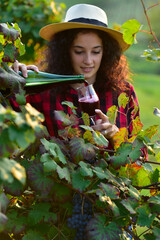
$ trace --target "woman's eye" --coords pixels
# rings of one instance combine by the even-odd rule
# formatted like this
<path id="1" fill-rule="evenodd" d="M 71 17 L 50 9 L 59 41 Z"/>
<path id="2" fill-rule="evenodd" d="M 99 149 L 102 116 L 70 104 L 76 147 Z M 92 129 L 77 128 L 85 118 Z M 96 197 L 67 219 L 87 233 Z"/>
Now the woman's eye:
<path id="1" fill-rule="evenodd" d="M 80 51 L 75 51 L 75 54 L 82 54 L 84 52 Z"/>
<path id="2" fill-rule="evenodd" d="M 94 51 L 93 54 L 100 54 L 100 51 Z"/>

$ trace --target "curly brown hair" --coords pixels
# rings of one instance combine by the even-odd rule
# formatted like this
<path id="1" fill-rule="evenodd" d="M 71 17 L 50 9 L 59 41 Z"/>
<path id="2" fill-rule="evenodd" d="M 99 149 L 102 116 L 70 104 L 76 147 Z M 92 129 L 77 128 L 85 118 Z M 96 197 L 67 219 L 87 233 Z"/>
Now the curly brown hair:
<path id="1" fill-rule="evenodd" d="M 103 47 L 103 55 L 100 67 L 97 73 L 96 81 L 94 85 L 95 89 L 104 90 L 111 89 L 116 92 L 123 91 L 127 90 L 128 86 L 127 82 L 130 80 L 130 74 L 127 63 L 126 58 L 122 53 L 120 46 L 117 41 L 113 38 L 109 34 L 99 30 L 89 29 L 73 29 L 69 30 L 66 30 L 58 33 L 54 36 L 53 40 L 49 42 L 45 54 L 46 58 L 45 61 L 46 67 L 45 71 L 55 74 L 69 75 L 73 75 L 73 70 L 70 57 L 70 48 L 74 40 L 78 33 L 82 32 L 86 33 L 89 32 L 93 32 L 97 34 L 102 39 Z"/>

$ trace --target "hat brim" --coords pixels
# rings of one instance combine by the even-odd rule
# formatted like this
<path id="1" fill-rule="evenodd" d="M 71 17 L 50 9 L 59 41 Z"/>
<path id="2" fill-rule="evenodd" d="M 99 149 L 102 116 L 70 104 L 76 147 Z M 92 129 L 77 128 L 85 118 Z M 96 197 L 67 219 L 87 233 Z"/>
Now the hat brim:
<path id="1" fill-rule="evenodd" d="M 83 23 L 71 22 L 64 22 L 62 23 L 56 23 L 50 24 L 40 29 L 39 35 L 44 39 L 48 41 L 51 41 L 54 37 L 55 34 L 62 31 L 72 29 L 81 28 L 85 28 L 96 29 L 109 33 L 113 38 L 117 40 L 117 41 L 121 47 L 122 51 L 125 51 L 131 46 L 125 42 L 123 38 L 123 34 L 121 32 L 111 29 L 107 27 L 98 26 L 96 25 Z"/>

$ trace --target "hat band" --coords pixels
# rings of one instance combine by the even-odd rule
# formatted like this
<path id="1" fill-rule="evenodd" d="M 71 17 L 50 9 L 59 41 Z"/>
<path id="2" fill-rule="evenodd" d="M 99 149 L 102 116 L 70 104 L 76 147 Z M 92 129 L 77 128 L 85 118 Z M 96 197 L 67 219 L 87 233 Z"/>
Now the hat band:
<path id="1" fill-rule="evenodd" d="M 70 20 L 67 22 L 74 22 L 83 23 L 95 25 L 99 26 L 108 27 L 108 25 L 98 20 L 85 18 L 77 18 L 75 19 Z"/>

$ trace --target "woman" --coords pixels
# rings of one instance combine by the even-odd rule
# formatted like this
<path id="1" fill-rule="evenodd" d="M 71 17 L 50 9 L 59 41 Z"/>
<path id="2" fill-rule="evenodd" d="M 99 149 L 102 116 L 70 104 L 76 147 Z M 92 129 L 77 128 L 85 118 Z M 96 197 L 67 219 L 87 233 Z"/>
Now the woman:
<path id="1" fill-rule="evenodd" d="M 107 16 L 103 10 L 95 6 L 87 4 L 76 4 L 67 11 L 65 20 L 61 23 L 51 24 L 44 27 L 40 30 L 40 36 L 49 41 L 47 50 L 45 63 L 47 66 L 45 71 L 50 73 L 70 75 L 73 74 L 83 74 L 86 80 L 89 84 L 93 84 L 100 100 L 100 111 L 98 108 L 96 112 L 98 119 L 93 127 L 94 129 L 100 131 L 111 143 L 113 137 L 121 127 L 127 127 L 130 135 L 132 128 L 132 120 L 139 115 L 139 111 L 137 111 L 136 115 L 132 115 L 135 104 L 138 106 L 137 98 L 132 85 L 128 83 L 129 75 L 127 63 L 125 57 L 121 54 L 130 46 L 124 42 L 122 33 L 109 28 L 108 27 Z M 77 108 L 77 115 L 81 117 L 81 112 L 78 105 L 77 88 L 82 84 L 74 84 L 61 87 L 57 87 L 34 95 L 27 96 L 27 101 L 45 115 L 45 123 L 51 136 L 58 136 L 58 129 L 61 129 L 61 123 L 55 119 L 54 110 L 63 110 L 66 112 L 70 113 L 69 109 L 65 106 L 61 105 L 61 101 L 72 101 Z M 114 105 L 118 106 L 118 95 L 125 91 L 129 98 L 129 103 L 125 109 L 121 108 L 118 112 L 115 125 L 110 123 L 106 114 L 107 110 Z M 24 76 L 27 77 L 27 70 L 30 69 L 38 71 L 37 67 L 33 65 L 26 66 L 23 64 L 15 62 L 13 66 L 14 70 L 18 72 L 20 70 L 22 71 Z"/>

